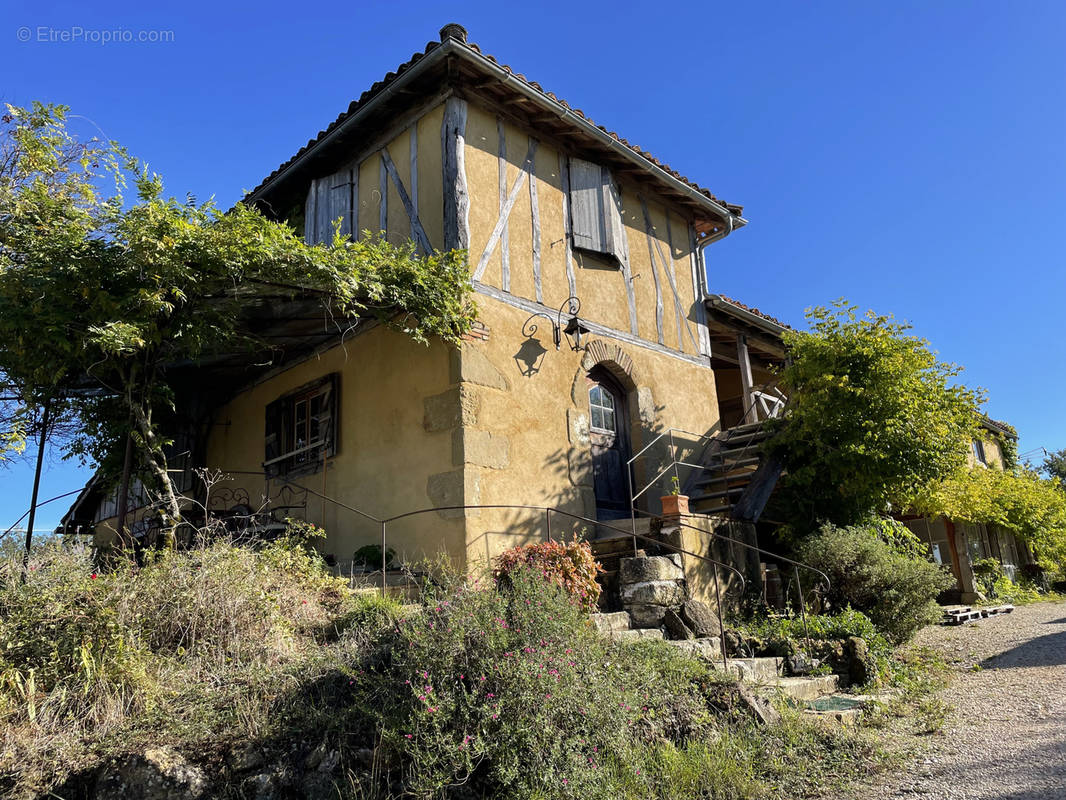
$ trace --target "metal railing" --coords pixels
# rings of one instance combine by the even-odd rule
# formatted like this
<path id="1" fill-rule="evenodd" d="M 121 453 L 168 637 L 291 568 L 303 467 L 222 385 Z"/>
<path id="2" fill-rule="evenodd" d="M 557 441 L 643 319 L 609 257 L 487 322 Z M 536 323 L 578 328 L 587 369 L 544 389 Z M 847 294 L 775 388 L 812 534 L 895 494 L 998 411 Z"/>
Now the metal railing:
<path id="1" fill-rule="evenodd" d="M 728 669 L 728 654 L 726 646 L 724 620 L 722 608 L 722 593 L 719 569 L 723 569 L 735 574 L 739 580 L 742 594 L 746 589 L 747 582 L 740 570 L 716 559 L 687 550 L 680 546 L 597 520 L 550 506 L 513 504 L 468 504 L 422 508 L 382 518 L 301 484 L 285 478 L 276 476 L 272 479 L 311 495 L 358 516 L 362 519 L 379 526 L 381 554 L 381 593 L 384 598 L 388 591 L 389 525 L 409 518 L 432 513 L 499 510 L 531 511 L 544 515 L 544 531 L 546 541 L 554 541 L 552 519 L 554 515 L 598 529 L 605 529 L 633 538 L 635 551 L 637 540 L 708 563 L 713 567 L 716 602 L 716 613 L 719 625 L 719 645 L 721 650 L 723 669 Z M 236 471 L 230 474 L 261 474 L 247 471 Z"/>
<path id="2" fill-rule="evenodd" d="M 672 471 L 675 483 L 681 485 L 679 467 L 697 471 L 692 476 L 715 466 L 707 463 L 707 450 L 716 442 L 721 443 L 723 434 L 749 423 L 743 423 L 728 429 L 723 429 L 719 420 L 707 433 L 701 434 L 672 427 L 660 433 L 627 461 L 627 481 L 634 524 L 637 501 Z M 780 416 L 788 399 L 777 390 L 775 382 L 752 391 L 749 404 L 742 412 L 741 419 L 747 419 L 750 412 L 762 409 L 766 412 L 763 421 Z M 634 465 L 641 459 L 647 460 L 646 454 L 662 442 L 668 449 L 668 461 L 638 490 L 634 482 Z M 699 444 L 700 455 L 696 462 L 677 457 L 679 437 L 688 437 L 696 442 L 689 447 L 694 453 Z M 727 469 L 715 481 L 728 491 L 731 478 Z M 753 437 L 740 451 L 738 460 L 743 459 L 751 448 L 754 441 Z M 725 502 L 730 506 L 728 494 Z M 772 409 L 767 406 L 771 403 L 775 404 Z"/>
<path id="3" fill-rule="evenodd" d="M 819 582 L 827 592 L 831 587 L 831 582 L 827 574 L 812 566 L 721 533 L 716 530 L 712 532 L 679 520 L 675 523 L 671 522 L 675 527 L 693 530 L 704 536 L 709 536 L 727 541 L 731 544 L 739 545 L 752 551 L 764 555 L 777 562 L 784 562 L 792 566 L 797 589 L 797 597 L 809 655 L 811 651 L 811 645 L 806 610 L 806 601 L 799 569 L 807 570 L 816 574 L 820 578 Z"/>

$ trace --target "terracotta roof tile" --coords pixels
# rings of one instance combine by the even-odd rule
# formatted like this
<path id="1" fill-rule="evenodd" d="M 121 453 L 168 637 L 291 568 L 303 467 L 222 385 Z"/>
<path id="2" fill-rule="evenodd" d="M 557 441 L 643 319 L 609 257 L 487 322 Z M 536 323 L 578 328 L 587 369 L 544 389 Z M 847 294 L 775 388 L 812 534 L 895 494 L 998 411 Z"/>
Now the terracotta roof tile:
<path id="1" fill-rule="evenodd" d="M 735 306 L 741 309 L 773 323 L 787 329 L 791 329 L 791 326 L 775 317 L 761 311 L 757 308 L 749 306 L 739 301 L 719 293 L 718 297 Z"/>
<path id="2" fill-rule="evenodd" d="M 469 49 L 501 67 L 546 97 L 558 103 L 618 142 L 644 158 L 653 165 L 664 171 L 711 200 L 723 205 L 736 215 L 742 214 L 742 207 L 722 201 L 705 188 L 697 184 L 616 133 L 596 124 L 581 110 L 573 107 L 553 93 L 542 88 L 540 84 L 528 79 L 491 55 L 483 52 L 478 45 L 468 42 L 460 43 L 452 38 L 453 43 Z M 427 42 L 424 52 L 415 52 L 409 59 L 361 94 L 358 100 L 352 101 L 345 112 L 339 115 L 325 130 L 321 131 L 294 155 L 272 172 L 253 190 L 253 194 L 261 190 L 284 170 L 307 152 L 327 135 L 397 78 L 438 47 L 442 46 L 440 42 Z"/>

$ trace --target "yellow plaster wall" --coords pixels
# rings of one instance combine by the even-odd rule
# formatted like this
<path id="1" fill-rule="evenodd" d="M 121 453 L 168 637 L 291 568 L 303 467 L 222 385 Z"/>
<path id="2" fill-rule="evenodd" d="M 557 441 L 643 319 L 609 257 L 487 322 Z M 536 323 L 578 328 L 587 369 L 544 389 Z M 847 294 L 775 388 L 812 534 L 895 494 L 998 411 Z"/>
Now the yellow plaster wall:
<path id="1" fill-rule="evenodd" d="M 697 353 L 696 298 L 692 277 L 692 246 L 687 219 L 669 210 L 661 199 L 616 175 L 622 202 L 639 337 L 657 343 L 655 274 L 658 274 L 662 303 L 662 345 L 689 353 Z M 495 113 L 471 104 L 468 110 L 465 159 L 470 198 L 470 256 L 472 269 L 479 263 L 499 218 L 499 194 L 498 121 Z M 570 294 L 566 273 L 565 221 L 561 171 L 561 151 L 547 142 L 539 142 L 534 156 L 541 235 L 541 270 L 544 305 L 557 308 Z M 632 334 L 625 281 L 622 271 L 605 258 L 573 252 L 576 292 L 582 303 L 581 317 Z M 535 301 L 530 193 L 528 185 L 521 188 L 507 221 L 512 295 Z M 507 152 L 507 194 L 520 173 L 529 145 L 530 133 L 505 120 L 503 128 Z M 502 289 L 502 242 L 494 247 L 480 282 Z M 662 270 L 661 254 L 677 288 L 682 318 L 687 324 L 678 338 L 678 316 L 667 274 Z M 656 267 L 652 262 L 640 194 L 647 203 L 655 249 Z"/>
<path id="2" fill-rule="evenodd" d="M 557 507 L 585 517 L 596 517 L 588 434 L 587 357 L 564 346 L 556 352 L 550 338 L 550 326 L 542 327 L 537 336 L 545 352 L 531 375 L 522 375 L 523 364 L 516 357 L 523 342 L 520 331 L 528 313 L 485 296 L 478 297 L 482 321 L 490 328 L 489 340 L 465 343 L 462 355 L 464 364 L 476 364 L 480 373 L 463 384 L 477 400 L 477 414 L 466 433 L 478 438 L 464 458 L 471 485 L 476 487 L 476 502 L 484 504 L 514 504 Z M 661 352 L 592 336 L 631 358 L 634 385 L 627 395 L 633 453 L 637 451 L 668 427 L 699 432 L 711 432 L 718 418 L 714 376 L 709 366 L 688 362 Z M 488 510 L 468 519 L 468 556 L 471 561 L 487 561 L 507 547 L 544 538 L 546 531 L 542 512 Z M 560 516 L 552 520 L 555 535 L 582 527 Z"/>
<path id="3" fill-rule="evenodd" d="M 986 461 L 988 467 L 1002 470 L 1004 467 L 1003 455 L 999 442 L 982 430 L 977 436 L 982 442 Z M 966 445 L 967 463 L 970 468 L 977 466 L 977 462 L 973 452 L 972 441 L 967 441 Z"/>
<path id="4" fill-rule="evenodd" d="M 408 195 L 414 201 L 414 188 L 411 178 L 411 154 L 410 127 L 416 128 L 417 144 L 417 214 L 430 242 L 436 248 L 443 248 L 443 201 L 441 135 L 441 126 L 443 119 L 443 105 L 438 105 L 424 113 L 417 121 L 394 137 L 385 145 Z M 378 232 L 380 228 L 381 176 L 381 156 L 379 150 L 362 159 L 359 163 L 358 209 L 358 232 L 366 230 Z M 411 224 L 394 183 L 386 176 L 387 240 L 394 244 L 404 244 L 412 238 Z"/>
<path id="5" fill-rule="evenodd" d="M 448 350 L 440 343 L 425 347 L 381 325 L 349 341 L 255 386 L 219 410 L 208 443 L 207 465 L 232 474 L 230 485 L 246 488 L 255 505 L 267 489 L 263 478 L 239 472 L 261 473 L 264 458 L 265 412 L 267 404 L 309 382 L 334 372 L 339 373 L 339 448 L 325 470 L 295 478 L 295 482 L 380 518 L 433 505 L 426 490 L 430 475 L 451 469 L 451 440 L 425 430 L 425 399 L 449 388 Z M 326 528 L 328 539 L 319 549 L 344 561 L 359 547 L 379 542 L 380 528 L 335 505 L 309 496 L 306 518 Z M 390 527 L 389 546 L 408 559 L 420 559 L 445 549 L 453 553 L 461 553 L 461 525 L 432 514 L 413 522 Z M 272 481 L 272 495 L 280 488 L 278 481 Z"/>

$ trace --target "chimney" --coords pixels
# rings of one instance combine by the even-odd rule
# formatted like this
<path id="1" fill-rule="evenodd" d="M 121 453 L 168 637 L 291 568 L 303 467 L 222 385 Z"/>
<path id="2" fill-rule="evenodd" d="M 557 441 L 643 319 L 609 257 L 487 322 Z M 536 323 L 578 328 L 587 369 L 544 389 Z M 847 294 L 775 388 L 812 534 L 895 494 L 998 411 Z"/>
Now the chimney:
<path id="1" fill-rule="evenodd" d="M 440 29 L 440 41 L 443 43 L 450 39 L 454 39 L 463 43 L 467 43 L 467 31 L 464 27 L 457 23 L 449 23 Z"/>

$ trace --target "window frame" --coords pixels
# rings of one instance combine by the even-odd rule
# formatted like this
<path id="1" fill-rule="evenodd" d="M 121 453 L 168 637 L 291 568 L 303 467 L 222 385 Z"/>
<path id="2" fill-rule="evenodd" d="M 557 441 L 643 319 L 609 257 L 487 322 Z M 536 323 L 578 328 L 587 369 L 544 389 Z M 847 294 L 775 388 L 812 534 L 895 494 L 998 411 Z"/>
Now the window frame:
<path id="1" fill-rule="evenodd" d="M 589 423 L 591 431 L 615 436 L 619 436 L 618 425 L 618 404 L 613 393 L 597 381 L 590 385 L 588 393 L 589 401 Z M 609 428 L 604 425 L 595 425 L 595 411 L 600 411 L 601 420 L 606 420 L 605 412 L 609 412 L 613 427 Z M 598 391 L 600 395 L 608 400 L 610 405 L 594 400 L 593 394 Z"/>
<path id="2" fill-rule="evenodd" d="M 339 373 L 331 373 L 283 395 L 268 404 L 265 410 L 264 443 L 264 470 L 268 477 L 313 473 L 322 470 L 324 459 L 335 456 L 338 448 Z M 311 414 L 314 399 L 325 397 L 317 414 Z M 313 425 L 319 423 L 318 439 L 309 442 Z M 303 423 L 299 422 L 299 408 L 303 407 Z M 302 438 L 298 425 L 303 427 Z M 322 432 L 323 422 L 326 432 Z"/>
<path id="3" fill-rule="evenodd" d="M 972 441 L 971 449 L 976 463 L 982 466 L 988 466 L 987 456 L 984 448 L 984 444 L 980 439 L 974 438 Z"/>

